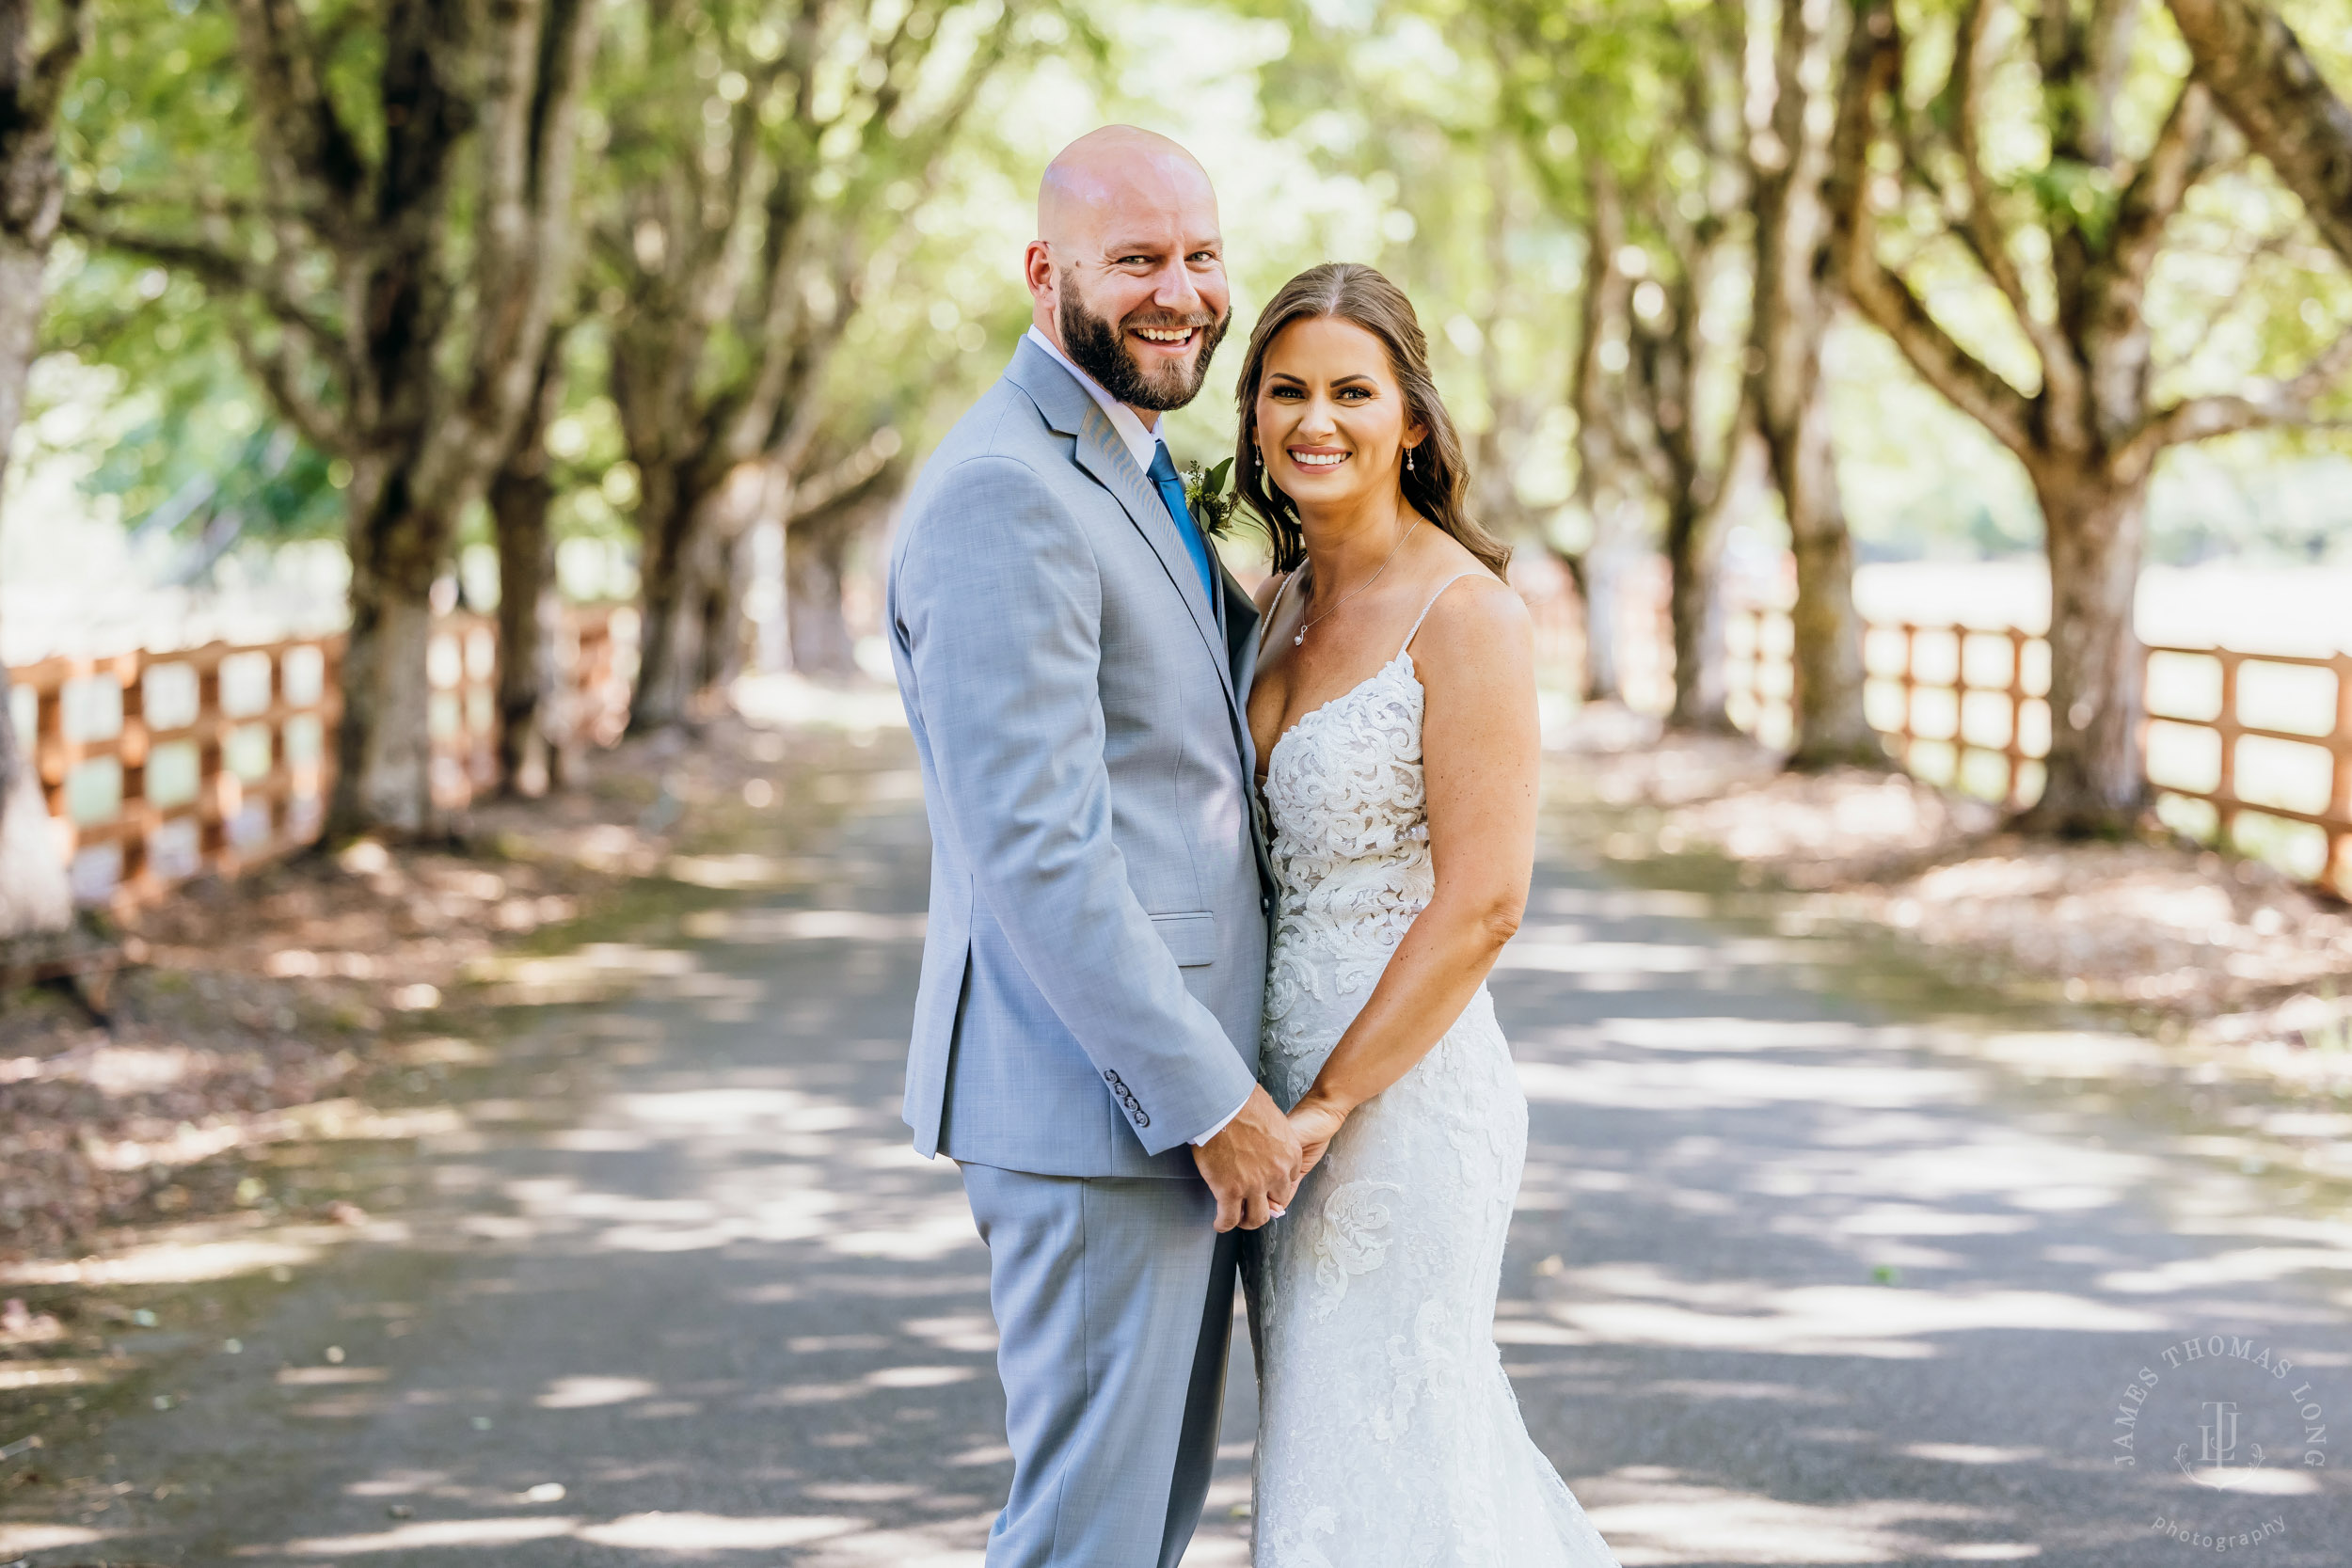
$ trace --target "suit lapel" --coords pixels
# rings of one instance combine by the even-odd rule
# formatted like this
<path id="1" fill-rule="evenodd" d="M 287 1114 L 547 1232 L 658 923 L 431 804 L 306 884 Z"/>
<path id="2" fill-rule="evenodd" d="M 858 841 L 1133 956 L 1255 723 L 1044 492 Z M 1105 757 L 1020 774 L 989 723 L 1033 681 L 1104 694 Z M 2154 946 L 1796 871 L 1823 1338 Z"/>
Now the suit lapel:
<path id="1" fill-rule="evenodd" d="M 1178 593 L 1214 661 L 1245 752 L 1249 744 L 1246 721 L 1242 718 L 1232 658 L 1218 615 L 1204 593 L 1199 574 L 1156 488 L 1134 459 L 1103 410 L 1071 374 L 1033 343 L 1023 340 L 1007 374 L 1029 395 L 1053 429 L 1075 437 L 1075 459 L 1079 467 L 1110 493 L 1151 548 Z"/>
<path id="2" fill-rule="evenodd" d="M 1247 722 L 1246 706 L 1254 673 L 1258 639 L 1256 634 L 1260 617 L 1251 597 L 1221 564 L 1217 573 L 1229 665 L 1239 700 L 1236 705 L 1242 716 L 1241 735 L 1244 758 L 1254 779 L 1255 764 L 1254 739 Z"/>
<path id="3" fill-rule="evenodd" d="M 1199 573 L 1156 487 L 1136 463 L 1104 411 L 1089 397 L 1074 451 L 1079 465 L 1116 497 L 1132 523 L 1148 543 L 1179 593 L 1207 648 L 1216 656 L 1226 650 L 1216 616 L 1204 592 Z M 1216 660 L 1229 704 L 1235 698 L 1228 659 L 1219 656 Z"/>

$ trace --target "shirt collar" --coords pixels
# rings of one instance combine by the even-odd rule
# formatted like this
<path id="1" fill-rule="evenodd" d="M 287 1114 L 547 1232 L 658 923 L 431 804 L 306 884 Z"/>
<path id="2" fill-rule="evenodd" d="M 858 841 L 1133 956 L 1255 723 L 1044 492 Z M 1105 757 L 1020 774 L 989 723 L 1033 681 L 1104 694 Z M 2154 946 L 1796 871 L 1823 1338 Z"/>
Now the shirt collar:
<path id="1" fill-rule="evenodd" d="M 1160 441 L 1154 432 L 1145 426 L 1133 409 L 1117 400 L 1032 324 L 1025 335 L 1073 374 L 1103 410 L 1139 468 L 1149 471 Z"/>

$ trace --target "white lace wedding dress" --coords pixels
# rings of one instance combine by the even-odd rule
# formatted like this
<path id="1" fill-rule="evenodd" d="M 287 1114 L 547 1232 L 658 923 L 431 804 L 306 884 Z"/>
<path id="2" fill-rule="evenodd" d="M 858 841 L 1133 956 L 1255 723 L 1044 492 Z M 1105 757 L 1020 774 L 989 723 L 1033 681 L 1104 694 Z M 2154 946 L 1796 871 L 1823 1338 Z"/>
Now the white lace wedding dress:
<path id="1" fill-rule="evenodd" d="M 1282 1218 L 1261 1229 L 1256 1298 L 1261 1361 L 1260 1425 L 1254 1467 L 1253 1568 L 1616 1568 L 1613 1554 L 1526 1431 L 1492 1335 L 1502 1258 L 1525 1154 L 1528 1112 L 1488 992 L 1483 985 L 1458 1021 L 1400 1082 L 1353 1113 Z M 1269 752 L 1266 783 L 1280 897 L 1264 1009 L 1265 1086 L 1286 1107 L 1305 1092 L 1435 888 L 1427 840 L 1422 743 L 1423 695 L 1409 652 L 1403 650 L 1373 677 L 1302 719 Z"/>

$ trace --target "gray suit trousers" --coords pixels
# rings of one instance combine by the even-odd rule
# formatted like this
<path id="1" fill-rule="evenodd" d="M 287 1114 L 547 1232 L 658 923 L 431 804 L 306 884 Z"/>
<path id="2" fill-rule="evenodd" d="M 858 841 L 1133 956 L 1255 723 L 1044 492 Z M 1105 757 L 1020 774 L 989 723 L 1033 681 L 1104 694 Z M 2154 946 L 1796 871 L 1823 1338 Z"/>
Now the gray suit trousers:
<path id="1" fill-rule="evenodd" d="M 1008 1437 L 1015 1456 L 1014 1490 L 991 1531 L 986 1568 L 1176 1568 L 1198 1523 L 1216 1451 L 1242 1232 L 1216 1233 L 1214 1198 L 1200 1180 L 1037 1175 L 967 1164 L 961 1169 L 972 1212 L 992 1256 L 992 1305 L 1000 1334 L 999 1370 L 1008 1399 Z"/>

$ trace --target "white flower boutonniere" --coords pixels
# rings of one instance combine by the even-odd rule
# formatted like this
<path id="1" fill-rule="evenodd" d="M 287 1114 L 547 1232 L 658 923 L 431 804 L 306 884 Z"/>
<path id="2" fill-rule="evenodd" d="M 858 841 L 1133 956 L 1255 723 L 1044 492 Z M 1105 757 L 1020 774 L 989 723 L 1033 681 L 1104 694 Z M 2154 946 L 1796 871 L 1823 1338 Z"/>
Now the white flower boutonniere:
<path id="1" fill-rule="evenodd" d="M 1184 478 L 1186 499 L 1194 518 L 1206 536 L 1219 537 L 1227 531 L 1240 499 L 1238 493 L 1229 493 L 1226 489 L 1233 461 L 1230 457 L 1206 471 L 1197 463 L 1187 465 Z"/>

